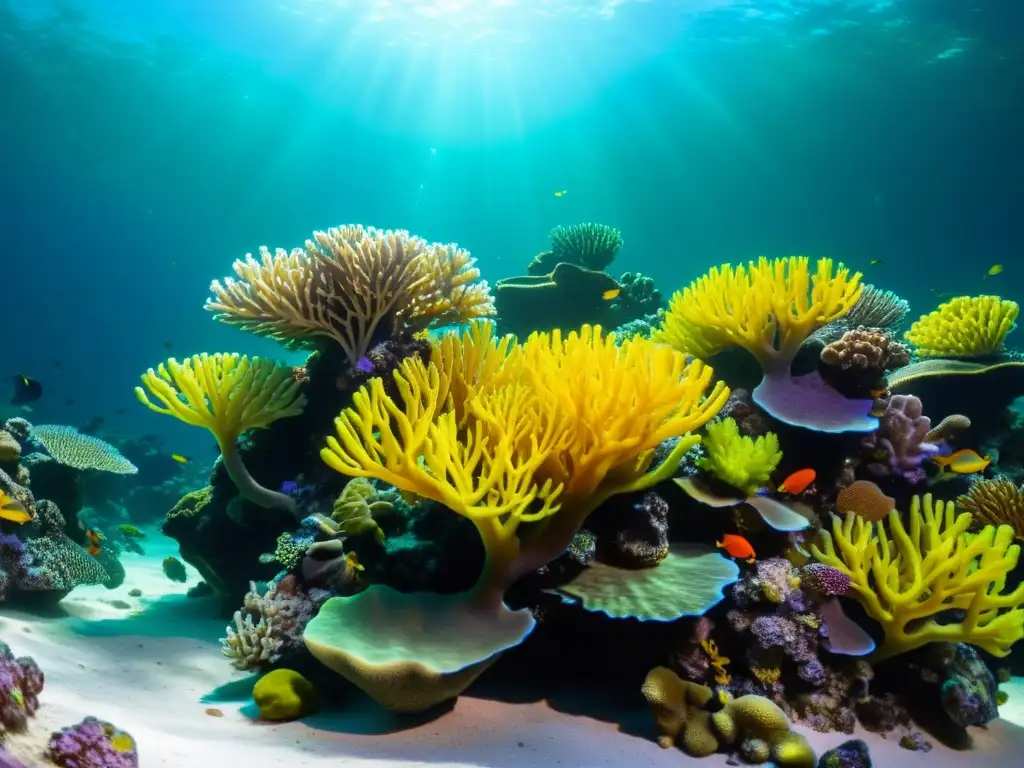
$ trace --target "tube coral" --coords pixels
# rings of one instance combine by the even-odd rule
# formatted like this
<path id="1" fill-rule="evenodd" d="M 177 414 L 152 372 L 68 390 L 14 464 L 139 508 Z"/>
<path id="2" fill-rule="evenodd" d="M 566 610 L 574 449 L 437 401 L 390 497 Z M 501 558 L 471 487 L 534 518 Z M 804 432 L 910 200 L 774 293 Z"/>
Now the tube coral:
<path id="1" fill-rule="evenodd" d="M 264 488 L 248 472 L 237 449 L 238 438 L 244 430 L 266 427 L 278 419 L 301 414 L 306 400 L 299 393 L 300 384 L 292 377 L 290 368 L 264 359 L 221 353 L 211 355 L 204 353 L 186 359 L 181 363 L 172 358 L 143 374 L 142 382 L 157 402 L 150 400 L 142 386 L 135 389 L 138 399 L 151 410 L 177 418 L 185 423 L 210 429 L 217 441 L 225 468 L 242 496 L 260 506 L 282 508 L 296 514 L 295 501 L 284 494 Z"/>
<path id="2" fill-rule="evenodd" d="M 713 269 L 674 295 L 654 340 L 669 344 L 686 354 L 705 359 L 729 347 L 742 346 L 760 362 L 765 377 L 753 392 L 754 401 L 771 415 L 790 424 L 828 432 L 872 430 L 878 423 L 869 415 L 871 400 L 850 400 L 826 385 L 816 373 L 794 379 L 789 369 L 803 342 L 818 328 L 845 315 L 858 300 L 864 290 L 858 274 L 829 259 L 818 259 L 813 270 L 807 257 L 793 257 L 770 260 L 764 257 L 737 268 L 727 264 Z"/>
<path id="3" fill-rule="evenodd" d="M 844 573 L 851 579 L 851 595 L 859 601 L 869 616 L 881 624 L 885 638 L 872 661 L 881 661 L 933 642 L 943 641 L 971 643 L 996 656 L 1007 656 L 1012 645 L 1024 636 L 1024 583 L 1003 595 L 1007 577 L 1016 565 L 1021 551 L 1010 526 L 986 526 L 975 535 L 967 535 L 973 519 L 969 513 L 955 514 L 953 502 L 933 502 L 931 494 L 913 497 L 908 526 L 894 509 L 885 520 L 873 524 L 850 512 L 844 519 L 833 517 L 832 532 L 821 532 L 820 546 L 811 546 L 812 555 L 820 562 Z M 951 610 L 962 611 L 959 621 L 939 621 L 940 615 Z"/>
<path id="4" fill-rule="evenodd" d="M 1000 352 L 1005 338 L 1016 326 L 1015 322 L 1019 312 L 1018 303 L 995 296 L 962 296 L 941 304 L 937 309 L 917 320 L 905 334 L 906 340 L 912 344 L 920 357 L 960 358 L 983 357 Z"/>
<path id="5" fill-rule="evenodd" d="M 489 291 L 468 251 L 453 244 L 432 244 L 407 232 L 348 226 L 315 233 L 305 246 L 291 251 L 260 249 L 260 260 L 250 254 L 233 264 L 238 280 L 230 278 L 210 284 L 213 297 L 207 300 L 206 309 L 215 312 L 218 320 L 284 343 L 288 348 L 310 348 L 325 338 L 337 342 L 353 365 L 375 344 L 404 332 L 416 332 L 434 324 L 459 323 L 495 313 Z"/>

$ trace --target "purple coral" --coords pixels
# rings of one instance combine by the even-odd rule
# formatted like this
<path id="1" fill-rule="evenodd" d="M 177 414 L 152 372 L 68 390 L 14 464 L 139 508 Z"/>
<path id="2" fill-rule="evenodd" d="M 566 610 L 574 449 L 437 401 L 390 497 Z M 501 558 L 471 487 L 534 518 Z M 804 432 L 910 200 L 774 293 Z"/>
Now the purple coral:
<path id="1" fill-rule="evenodd" d="M 889 400 L 885 412 L 881 417 L 878 429 L 862 441 L 862 447 L 867 453 L 867 469 L 877 476 L 900 476 L 912 484 L 920 483 L 926 478 L 922 465 L 925 460 L 940 453 L 943 447 L 925 440 L 931 429 L 931 420 L 923 414 L 922 400 L 913 395 L 893 395 Z"/>
<path id="2" fill-rule="evenodd" d="M 851 586 L 851 580 L 849 576 L 835 568 L 821 563 L 809 563 L 800 570 L 801 585 L 819 595 L 832 597 L 846 594 Z"/>
<path id="3" fill-rule="evenodd" d="M 29 717 L 34 715 L 38 707 L 38 695 L 42 690 L 44 682 L 43 673 L 33 659 L 26 657 L 16 659 L 7 645 L 0 642 L 0 731 L 5 730 L 20 732 L 26 728 Z"/>
<path id="4" fill-rule="evenodd" d="M 128 734 L 109 723 L 101 721 L 93 717 L 88 717 L 76 725 L 64 728 L 52 735 L 47 746 L 46 758 L 62 768 L 138 768 L 139 760 L 134 739 Z"/>

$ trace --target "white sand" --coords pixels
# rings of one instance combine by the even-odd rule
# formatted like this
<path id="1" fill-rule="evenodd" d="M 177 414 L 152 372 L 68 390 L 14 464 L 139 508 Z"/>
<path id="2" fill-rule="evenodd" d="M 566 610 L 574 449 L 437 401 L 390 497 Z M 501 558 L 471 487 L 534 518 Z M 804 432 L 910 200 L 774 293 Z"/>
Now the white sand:
<path id="1" fill-rule="evenodd" d="M 62 603 L 63 615 L 42 618 L 4 611 L 0 618 L 0 636 L 17 655 L 33 655 L 47 676 L 42 705 L 30 735 L 10 739 L 9 748 L 29 765 L 36 765 L 48 733 L 90 714 L 112 722 L 131 733 L 139 743 L 142 768 L 169 766 L 192 768 L 302 766 L 452 766 L 597 768 L 607 766 L 673 767 L 683 765 L 725 765 L 725 755 L 694 761 L 677 750 L 661 750 L 648 738 L 623 733 L 616 725 L 559 712 L 542 702 L 512 704 L 462 696 L 454 710 L 430 722 L 396 729 L 396 723 L 364 701 L 342 710 L 322 712 L 302 722 L 274 725 L 252 722 L 248 676 L 234 671 L 221 655 L 218 640 L 224 633 L 224 621 L 211 619 L 211 603 L 185 598 L 186 586 L 168 581 L 160 571 L 163 557 L 176 554 L 173 541 L 151 537 L 144 542 L 148 556 L 124 555 L 128 578 L 121 588 L 111 591 L 100 588 L 79 589 Z M 1007 766 L 1019 761 L 1024 751 L 1024 680 L 1013 685 L 1003 718 L 986 729 L 972 729 L 975 749 L 957 753 L 937 745 L 929 754 L 906 752 L 893 741 L 867 735 L 875 766 Z M 820 752 L 845 740 L 841 734 L 807 734 Z M 216 696 L 215 690 L 235 681 L 235 697 Z M 628 719 L 646 728 L 646 713 L 632 712 Z M 208 706 L 222 710 L 223 718 L 204 713 Z M 140 599 L 127 594 L 133 587 L 144 591 Z M 127 610 L 111 604 L 118 600 L 130 605 Z M 190 569 L 191 584 L 198 578 Z"/>

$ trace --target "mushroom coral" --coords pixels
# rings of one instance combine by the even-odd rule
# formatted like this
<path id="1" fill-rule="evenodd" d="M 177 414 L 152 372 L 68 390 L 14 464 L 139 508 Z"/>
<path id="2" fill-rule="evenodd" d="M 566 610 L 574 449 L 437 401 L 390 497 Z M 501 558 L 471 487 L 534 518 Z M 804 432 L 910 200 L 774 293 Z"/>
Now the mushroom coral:
<path id="1" fill-rule="evenodd" d="M 736 267 L 728 264 L 712 269 L 673 297 L 654 340 L 670 344 L 683 353 L 704 359 L 735 345 L 746 349 L 760 362 L 764 376 L 752 394 L 754 401 L 772 416 L 792 425 L 825 432 L 872 431 L 878 424 L 869 414 L 873 401 L 869 399 L 848 399 L 825 384 L 817 372 L 799 377 L 791 377 L 791 366 L 803 342 L 816 330 L 848 313 L 864 292 L 860 273 L 852 273 L 841 264 L 834 265 L 832 259 L 818 259 L 812 272 L 808 257 L 790 257 L 771 260 L 764 258 Z"/>
<path id="2" fill-rule="evenodd" d="M 393 709 L 417 709 L 452 696 L 473 680 L 461 675 L 455 688 L 438 684 L 437 678 L 488 663 L 497 653 L 520 642 L 534 627 L 528 611 L 509 611 L 503 604 L 504 591 L 521 577 L 549 563 L 564 552 L 590 512 L 613 494 L 640 491 L 672 476 L 685 454 L 700 438 L 689 433 L 708 422 L 725 403 L 729 392 L 722 382 L 712 385 L 712 370 L 701 361 L 688 362 L 680 352 L 638 337 L 619 344 L 598 327 L 584 326 L 577 333 L 534 334 L 521 346 L 511 337 L 495 338 L 491 323 L 477 322 L 461 335 L 449 334 L 434 348 L 429 364 L 416 357 L 405 360 L 394 373 L 398 402 L 387 395 L 382 379 L 373 379 L 353 396 L 353 405 L 335 420 L 337 434 L 322 452 L 323 461 L 342 474 L 377 478 L 407 492 L 439 502 L 474 523 L 485 545 L 485 565 L 477 584 L 465 594 L 422 597 L 450 619 L 426 624 L 416 645 L 390 644 L 390 659 L 380 658 L 381 634 L 389 623 L 403 623 L 410 614 L 407 597 L 375 584 L 357 596 L 332 598 L 307 628 L 306 642 L 312 654 Z M 371 635 L 350 629 L 354 621 L 374 620 L 373 648 L 357 640 Z M 668 438 L 680 438 L 667 457 L 655 466 L 655 449 Z M 423 657 L 429 647 L 447 648 L 443 661 Z M 413 677 L 421 681 L 414 706 L 407 701 Z M 349 628 L 343 633 L 325 631 L 329 624 Z M 369 671 L 366 659 L 372 652 L 377 660 Z M 469 643 L 463 630 L 472 628 L 474 640 Z"/>

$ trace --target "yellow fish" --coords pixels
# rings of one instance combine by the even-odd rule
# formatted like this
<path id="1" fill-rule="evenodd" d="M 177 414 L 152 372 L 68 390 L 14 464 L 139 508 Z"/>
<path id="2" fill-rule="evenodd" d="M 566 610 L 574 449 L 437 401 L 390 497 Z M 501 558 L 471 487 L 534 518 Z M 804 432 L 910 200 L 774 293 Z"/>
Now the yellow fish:
<path id="1" fill-rule="evenodd" d="M 959 474 L 971 474 L 983 471 L 992 462 L 989 456 L 982 457 L 972 449 L 961 449 L 947 456 L 938 456 L 932 457 L 932 461 L 939 465 L 944 471 Z"/>
<path id="2" fill-rule="evenodd" d="M 995 264 L 989 268 L 985 277 L 998 275 L 1003 272 L 1003 264 Z"/>
<path id="3" fill-rule="evenodd" d="M 0 491 L 0 519 L 6 520 L 20 525 L 31 520 L 31 516 L 27 511 L 22 504 Z"/>
<path id="4" fill-rule="evenodd" d="M 169 456 L 176 462 L 182 464 L 186 464 L 191 462 L 191 458 L 183 455 L 174 453 Z"/>
<path id="5" fill-rule="evenodd" d="M 568 190 L 559 190 L 554 192 L 554 196 L 559 198 L 564 196 L 568 194 Z"/>
<path id="6" fill-rule="evenodd" d="M 618 297 L 621 292 L 621 288 L 615 288 L 606 290 L 602 294 L 602 299 L 608 301 L 612 300 Z"/>

